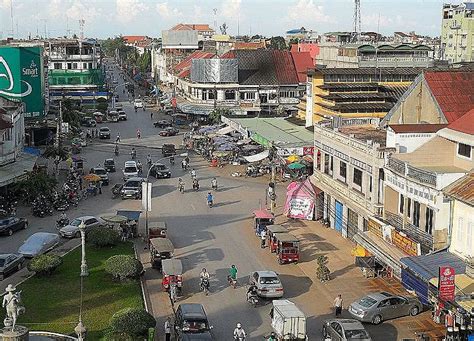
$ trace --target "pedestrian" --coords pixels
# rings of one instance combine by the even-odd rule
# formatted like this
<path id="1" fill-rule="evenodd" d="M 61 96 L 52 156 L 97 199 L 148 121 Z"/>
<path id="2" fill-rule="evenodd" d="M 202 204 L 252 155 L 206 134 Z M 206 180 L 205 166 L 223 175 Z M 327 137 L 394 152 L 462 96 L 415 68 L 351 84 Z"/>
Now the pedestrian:
<path id="1" fill-rule="evenodd" d="M 120 133 L 118 133 L 116 139 L 116 143 L 119 143 L 120 141 Z"/>
<path id="2" fill-rule="evenodd" d="M 151 110 L 150 115 L 151 121 L 153 118 L 153 110 L 152 112 Z"/>
<path id="3" fill-rule="evenodd" d="M 137 134 L 137 139 L 140 139 L 141 138 L 141 134 L 140 129 L 137 129 L 136 136 Z"/>
<path id="4" fill-rule="evenodd" d="M 168 316 L 164 324 L 165 339 L 166 341 L 170 341 L 171 339 L 171 322 L 169 317 Z"/>
<path id="5" fill-rule="evenodd" d="M 98 138 L 99 136 L 98 130 L 99 129 L 95 128 L 95 137 Z"/>
<path id="6" fill-rule="evenodd" d="M 98 181 L 98 188 L 99 194 L 102 194 L 102 181 Z"/>
<path id="7" fill-rule="evenodd" d="M 266 231 L 263 227 L 260 233 L 261 243 L 261 248 L 265 248 L 266 244 Z"/>
<path id="8" fill-rule="evenodd" d="M 91 137 L 91 129 L 87 129 L 87 133 L 86 137 L 90 139 Z"/>
<path id="9" fill-rule="evenodd" d="M 335 298 L 334 302 L 335 312 L 335 316 L 337 317 L 341 315 L 343 306 L 343 300 L 341 294 L 340 294 Z"/>
<path id="10" fill-rule="evenodd" d="M 94 133 L 95 133 L 94 129 L 91 129 L 91 137 L 94 138 Z"/>

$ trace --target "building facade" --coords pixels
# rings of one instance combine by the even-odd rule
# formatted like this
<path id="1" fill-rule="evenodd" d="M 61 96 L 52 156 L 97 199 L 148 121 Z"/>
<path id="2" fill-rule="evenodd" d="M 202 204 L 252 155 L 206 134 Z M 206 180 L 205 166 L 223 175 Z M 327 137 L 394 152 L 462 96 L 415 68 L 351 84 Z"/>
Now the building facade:
<path id="1" fill-rule="evenodd" d="M 474 60 L 474 3 L 470 2 L 464 2 L 460 4 L 444 4 L 442 12 L 441 43 L 441 51 L 442 59 L 451 63 L 470 62 Z"/>
<path id="2" fill-rule="evenodd" d="M 7 99 L 0 97 L 0 166 L 15 161 L 17 157 L 22 153 L 25 130 L 23 105 L 21 103 L 13 102 Z"/>

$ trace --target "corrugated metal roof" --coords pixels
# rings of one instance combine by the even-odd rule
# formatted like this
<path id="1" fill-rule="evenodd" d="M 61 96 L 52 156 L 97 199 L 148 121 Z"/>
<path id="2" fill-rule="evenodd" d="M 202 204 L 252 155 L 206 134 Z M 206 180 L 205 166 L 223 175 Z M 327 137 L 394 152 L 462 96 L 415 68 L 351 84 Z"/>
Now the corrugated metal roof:
<path id="1" fill-rule="evenodd" d="M 474 72 L 470 71 L 424 71 L 424 78 L 443 113 L 448 123 L 452 123 L 474 107 Z"/>
<path id="2" fill-rule="evenodd" d="M 428 281 L 433 278 L 438 277 L 439 273 L 439 266 L 452 266 L 455 270 L 456 274 L 462 274 L 466 272 L 466 263 L 460 258 L 453 254 L 449 252 L 439 252 L 439 253 L 417 256 L 401 258 L 401 263 L 407 267 L 413 272 L 419 276 L 426 281 Z"/>
<path id="3" fill-rule="evenodd" d="M 272 50 L 273 63 L 275 67 L 275 71 L 279 84 L 298 84 L 299 80 L 296 69 L 295 64 L 293 60 L 292 55 L 289 51 L 285 50 L 286 51 L 278 50 Z"/>
<path id="4" fill-rule="evenodd" d="M 448 126 L 449 129 L 455 130 L 464 133 L 472 135 L 474 135 L 474 113 L 474 108 L 450 124 Z"/>
<path id="5" fill-rule="evenodd" d="M 470 173 L 461 178 L 445 188 L 443 191 L 446 195 L 452 197 L 465 203 L 469 205 L 474 206 L 474 173 Z"/>
<path id="6" fill-rule="evenodd" d="M 318 68 L 317 66 L 317 71 L 321 72 L 324 75 L 343 75 L 347 74 L 352 75 L 411 75 L 415 76 L 421 73 L 425 68 L 408 67 L 404 68 L 403 67 L 393 68 L 377 68 L 373 67 L 359 68 Z"/>

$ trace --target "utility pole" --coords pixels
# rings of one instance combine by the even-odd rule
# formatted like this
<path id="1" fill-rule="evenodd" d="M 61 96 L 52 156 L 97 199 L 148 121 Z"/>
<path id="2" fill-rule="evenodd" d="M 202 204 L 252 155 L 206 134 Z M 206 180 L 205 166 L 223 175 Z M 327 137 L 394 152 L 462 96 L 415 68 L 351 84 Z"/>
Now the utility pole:
<path id="1" fill-rule="evenodd" d="M 270 151 L 272 155 L 271 161 L 272 159 L 271 166 L 271 178 L 272 190 L 270 193 L 270 210 L 273 215 L 276 207 L 276 183 L 275 185 L 276 177 L 276 173 L 275 154 L 276 154 L 272 142 Z"/>

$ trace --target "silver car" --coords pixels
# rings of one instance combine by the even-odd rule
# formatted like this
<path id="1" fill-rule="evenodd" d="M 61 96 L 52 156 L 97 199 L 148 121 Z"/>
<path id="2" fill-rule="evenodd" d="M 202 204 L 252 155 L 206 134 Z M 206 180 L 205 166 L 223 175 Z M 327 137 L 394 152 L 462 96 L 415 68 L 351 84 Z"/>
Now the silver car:
<path id="1" fill-rule="evenodd" d="M 0 281 L 7 277 L 7 276 L 12 274 L 18 271 L 22 268 L 25 261 L 24 257 L 22 255 L 18 254 L 0 254 Z"/>
<path id="2" fill-rule="evenodd" d="M 22 255 L 26 258 L 31 258 L 42 254 L 47 252 L 52 249 L 59 244 L 60 238 L 58 234 L 43 232 L 37 232 L 30 236 L 19 248 L 18 253 Z"/>
<path id="3" fill-rule="evenodd" d="M 382 321 L 410 315 L 414 316 L 422 311 L 422 303 L 415 297 L 404 297 L 385 292 L 380 292 L 378 293 L 371 293 L 354 302 L 349 306 L 348 310 L 352 317 L 360 321 L 376 324 L 380 324 Z"/>
<path id="4" fill-rule="evenodd" d="M 69 238 L 80 237 L 80 232 L 79 225 L 84 222 L 86 234 L 93 228 L 98 227 L 103 225 L 105 223 L 101 219 L 91 216 L 83 216 L 75 219 L 66 226 L 59 230 L 60 235 L 65 238 Z"/>
<path id="5" fill-rule="evenodd" d="M 323 327 L 322 331 L 324 340 L 339 341 L 347 341 L 351 340 L 366 341 L 371 341 L 371 338 L 363 326 L 359 321 L 352 319 L 331 319 L 325 321 Z"/>
<path id="6" fill-rule="evenodd" d="M 284 292 L 282 284 L 277 274 L 273 271 L 255 271 L 249 275 L 249 284 L 257 286 L 257 292 L 260 297 L 273 298 L 279 298 L 283 297 Z"/>

